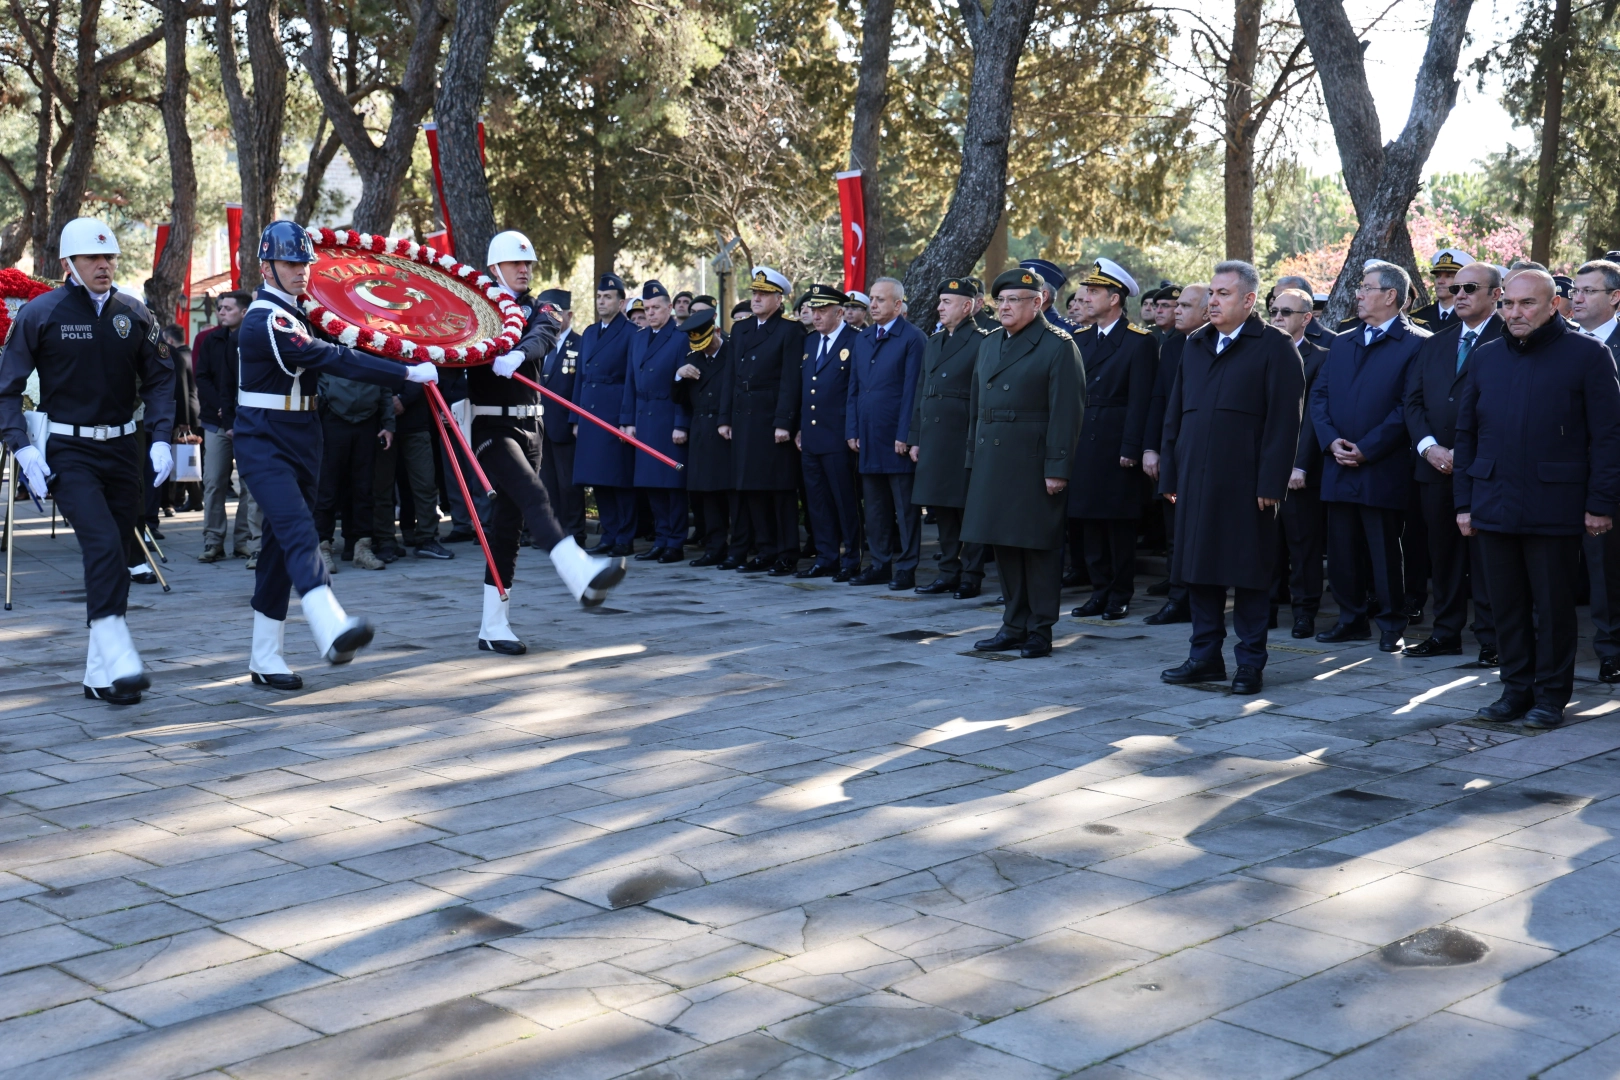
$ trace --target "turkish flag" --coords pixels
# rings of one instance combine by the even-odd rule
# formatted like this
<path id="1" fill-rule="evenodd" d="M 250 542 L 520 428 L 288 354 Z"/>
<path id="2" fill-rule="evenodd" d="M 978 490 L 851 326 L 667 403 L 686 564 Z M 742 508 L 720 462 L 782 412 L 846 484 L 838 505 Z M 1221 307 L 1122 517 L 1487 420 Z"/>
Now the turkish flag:
<path id="1" fill-rule="evenodd" d="M 241 204 L 227 203 L 225 207 L 228 241 L 230 284 L 232 292 L 241 289 L 241 258 L 240 257 L 243 209 Z"/>
<path id="2" fill-rule="evenodd" d="M 838 185 L 842 225 L 844 257 L 844 292 L 864 291 L 866 279 L 866 224 L 861 170 L 836 173 Z"/>
<path id="3" fill-rule="evenodd" d="M 175 323 L 184 329 L 189 340 L 189 300 L 192 284 L 191 269 L 188 261 L 180 300 L 175 311 Z M 156 229 L 154 260 L 154 273 L 168 242 L 171 227 L 170 223 L 160 223 Z"/>
<path id="4" fill-rule="evenodd" d="M 424 122 L 422 126 L 428 145 L 436 195 L 444 227 L 442 233 L 444 240 L 443 247 L 433 244 L 438 249 L 456 257 L 455 244 L 447 206 L 445 202 L 437 126 L 436 122 Z M 486 161 L 485 146 L 485 125 L 482 117 L 477 123 L 476 129 L 481 161 Z"/>

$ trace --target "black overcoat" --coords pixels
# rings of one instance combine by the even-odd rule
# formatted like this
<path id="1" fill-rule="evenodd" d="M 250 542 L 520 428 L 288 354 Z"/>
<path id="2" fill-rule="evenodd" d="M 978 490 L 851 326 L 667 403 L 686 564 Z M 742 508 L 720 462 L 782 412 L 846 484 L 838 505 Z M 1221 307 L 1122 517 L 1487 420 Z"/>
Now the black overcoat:
<path id="1" fill-rule="evenodd" d="M 725 358 L 719 422 L 732 428 L 733 479 L 731 487 L 741 491 L 796 491 L 800 482 L 799 454 L 791 439 L 776 443 L 774 432 L 779 429 L 792 433 L 799 428 L 801 364 L 804 330 L 799 321 L 786 319 L 779 312 L 763 322 L 754 317 L 737 321 L 720 354 Z"/>
<path id="2" fill-rule="evenodd" d="M 696 366 L 702 374 L 698 380 L 675 380 L 672 395 L 674 401 L 690 410 L 691 424 L 684 475 L 687 490 L 693 492 L 730 491 L 735 486 L 731 443 L 718 433 L 724 369 L 723 347 L 712 355 L 689 352 L 682 363 Z"/>
<path id="3" fill-rule="evenodd" d="M 1452 451 L 1456 444 L 1456 418 L 1464 381 L 1472 371 L 1475 354 L 1481 346 L 1500 337 L 1505 329 L 1501 316 L 1494 314 L 1480 327 L 1480 335 L 1467 359 L 1460 368 L 1456 363 L 1461 336 L 1466 328 L 1460 320 L 1448 320 L 1444 327 L 1421 345 L 1409 371 L 1404 403 L 1404 416 L 1413 448 L 1426 438 L 1433 437 L 1439 446 Z M 1417 454 L 1414 476 L 1418 482 L 1428 484 L 1451 483 L 1452 477 L 1436 471 L 1422 455 Z"/>
<path id="4" fill-rule="evenodd" d="M 1093 325 L 1075 336 L 1087 376 L 1087 411 L 1077 450 L 1067 509 L 1070 517 L 1092 519 L 1133 519 L 1140 516 L 1147 492 L 1146 480 L 1140 466 L 1160 347 L 1152 334 L 1121 317 L 1105 336 Z M 1119 465 L 1122 457 L 1138 463 L 1128 469 Z"/>

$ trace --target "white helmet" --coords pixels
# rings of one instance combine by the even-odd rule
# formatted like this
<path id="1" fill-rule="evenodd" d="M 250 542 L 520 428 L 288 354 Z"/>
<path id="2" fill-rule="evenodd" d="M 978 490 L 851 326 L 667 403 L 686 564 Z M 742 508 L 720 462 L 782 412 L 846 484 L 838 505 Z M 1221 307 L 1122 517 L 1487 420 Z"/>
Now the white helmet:
<path id="1" fill-rule="evenodd" d="M 112 229 L 103 220 L 87 217 L 78 217 L 64 225 L 59 241 L 58 252 L 60 258 L 96 254 L 119 255 L 120 249 Z"/>
<path id="2" fill-rule="evenodd" d="M 488 244 L 486 266 L 494 266 L 504 262 L 536 262 L 536 256 L 533 246 L 525 235 L 515 230 L 508 230 L 495 235 Z"/>

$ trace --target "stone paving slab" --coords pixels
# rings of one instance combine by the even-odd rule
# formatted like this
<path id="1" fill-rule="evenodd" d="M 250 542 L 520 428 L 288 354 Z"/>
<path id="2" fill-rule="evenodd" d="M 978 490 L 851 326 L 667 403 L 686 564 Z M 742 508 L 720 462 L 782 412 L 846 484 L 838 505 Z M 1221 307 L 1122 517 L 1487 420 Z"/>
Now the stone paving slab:
<path id="1" fill-rule="evenodd" d="M 116 710 L 79 695 L 84 639 L 76 543 L 22 509 L 14 610 L 0 619 L 0 1078 L 584 1078 L 657 1080 L 1251 1077 L 1601 1078 L 1620 1066 L 1620 702 L 1596 676 L 1586 623 L 1569 726 L 1547 734 L 1470 719 L 1497 691 L 1494 675 L 1448 658 L 1417 660 L 1275 636 L 1265 691 L 1251 698 L 1157 682 L 1186 653 L 1186 626 L 1143 626 L 1157 602 L 1138 601 L 1126 622 L 1062 619 L 1052 659 L 1031 662 L 974 656 L 966 647 L 998 624 L 993 574 L 979 603 L 639 563 L 603 610 L 581 612 L 535 551 L 521 553 L 511 619 L 531 650 L 512 659 L 474 650 L 480 563 L 466 544 L 451 562 L 405 559 L 378 573 L 341 569 L 336 592 L 379 625 L 375 646 L 345 668 L 319 665 L 295 605 L 287 650 L 307 689 L 280 696 L 247 684 L 250 576 L 236 560 L 203 566 L 196 515 L 164 520 L 172 594 L 135 586 L 129 620 L 155 680 L 141 705 Z"/>

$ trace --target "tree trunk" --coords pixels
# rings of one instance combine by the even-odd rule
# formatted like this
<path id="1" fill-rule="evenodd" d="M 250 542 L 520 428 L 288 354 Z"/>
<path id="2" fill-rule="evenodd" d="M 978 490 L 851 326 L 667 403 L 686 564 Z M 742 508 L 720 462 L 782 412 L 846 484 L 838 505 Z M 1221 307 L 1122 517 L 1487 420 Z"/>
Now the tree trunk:
<path id="1" fill-rule="evenodd" d="M 593 265 L 595 280 L 599 280 L 602 275 L 614 272 L 618 244 L 614 234 L 615 203 L 613 198 L 611 172 L 599 153 L 595 158 L 592 175 L 590 236 L 592 243 Z"/>
<path id="2" fill-rule="evenodd" d="M 939 281 L 948 276 L 967 276 L 988 246 L 1003 213 L 1014 80 L 1018 61 L 1026 40 L 1036 5 L 1035 0 L 996 0 L 987 15 L 979 0 L 959 0 L 975 57 L 963 137 L 962 165 L 950 204 L 933 238 L 906 271 L 905 283 L 911 309 L 926 324 L 931 324 Z"/>
<path id="3" fill-rule="evenodd" d="M 196 213 L 197 185 L 191 141 L 187 127 L 187 98 L 190 86 L 186 54 L 188 19 L 185 0 L 164 0 L 162 19 L 165 49 L 164 86 L 161 103 L 170 166 L 172 198 L 168 241 L 154 269 L 148 295 L 155 308 L 154 317 L 167 324 L 178 307 L 191 264 Z"/>
<path id="4" fill-rule="evenodd" d="M 874 278 L 883 274 L 884 244 L 879 167 L 881 156 L 881 133 L 887 98 L 887 82 L 893 27 L 894 0 L 867 0 L 863 16 L 861 50 L 851 138 L 850 168 L 862 170 L 862 193 L 865 217 L 866 279 L 860 286 L 865 292 Z"/>
<path id="5" fill-rule="evenodd" d="M 230 4 L 221 3 L 216 6 L 216 41 L 224 91 L 229 106 L 237 155 L 242 207 L 242 234 L 241 285 L 244 290 L 254 291 L 262 280 L 256 253 L 261 232 L 276 213 L 275 197 L 282 167 L 281 148 L 286 100 L 287 71 L 281 54 L 277 0 L 248 0 L 245 7 L 249 66 L 254 80 L 251 96 L 241 87 Z"/>
<path id="6" fill-rule="evenodd" d="M 33 183 L 26 196 L 30 246 L 34 261 L 34 274 L 41 277 L 54 277 L 57 269 L 54 262 L 46 263 L 46 254 L 49 243 L 49 211 L 48 204 L 52 167 L 56 159 L 53 127 L 55 99 L 49 88 L 49 81 L 42 78 L 39 93 L 39 113 L 36 139 Z M 35 61 L 54 72 L 57 50 L 57 34 L 60 21 L 61 5 L 51 3 L 48 7 L 44 36 L 41 45 L 42 55 Z"/>
<path id="7" fill-rule="evenodd" d="M 985 266 L 984 281 L 987 290 L 997 276 L 1007 268 L 1009 259 L 1010 208 L 1006 207 L 1005 202 L 984 257 Z"/>
<path id="8" fill-rule="evenodd" d="M 19 261 L 27 245 L 32 222 L 26 214 L 0 228 L 0 267 L 12 267 Z"/>
<path id="9" fill-rule="evenodd" d="M 477 132 L 478 114 L 483 101 L 487 67 L 502 9 L 500 0 L 459 0 L 434 109 L 438 135 L 445 210 L 460 261 L 482 268 L 490 239 L 496 232 L 493 208 Z"/>
<path id="10" fill-rule="evenodd" d="M 1224 121 L 1225 129 L 1224 207 L 1225 213 L 1225 252 L 1227 259 L 1254 260 L 1254 163 L 1257 128 L 1254 112 L 1254 85 L 1258 56 L 1263 0 L 1235 0 L 1233 34 L 1225 77 Z"/>
<path id="11" fill-rule="evenodd" d="M 1456 70 L 1472 0 L 1436 0 L 1425 54 L 1417 74 L 1410 113 L 1401 134 L 1385 148 L 1367 80 L 1362 50 L 1340 0 L 1296 0 L 1297 11 L 1320 77 L 1346 181 L 1358 218 L 1358 228 L 1330 297 L 1327 314 L 1330 324 L 1353 313 L 1354 295 L 1365 259 L 1380 258 L 1404 266 L 1412 276 L 1421 302 L 1427 295 L 1414 258 L 1405 218 L 1422 182 L 1422 171 L 1439 132 L 1454 105 L 1458 86 Z"/>
<path id="12" fill-rule="evenodd" d="M 306 170 L 297 206 L 294 213 L 294 220 L 307 226 L 317 211 L 324 176 L 341 145 L 341 141 L 334 132 L 330 134 L 325 133 L 326 119 L 323 112 L 311 148 L 311 157 Z"/>
<path id="13" fill-rule="evenodd" d="M 1556 0 L 1550 34 L 1543 44 L 1542 71 L 1544 95 L 1539 158 L 1534 202 L 1532 209 L 1531 259 L 1550 266 L 1559 182 L 1558 165 L 1562 128 L 1565 69 L 1570 46 L 1571 0 Z"/>

